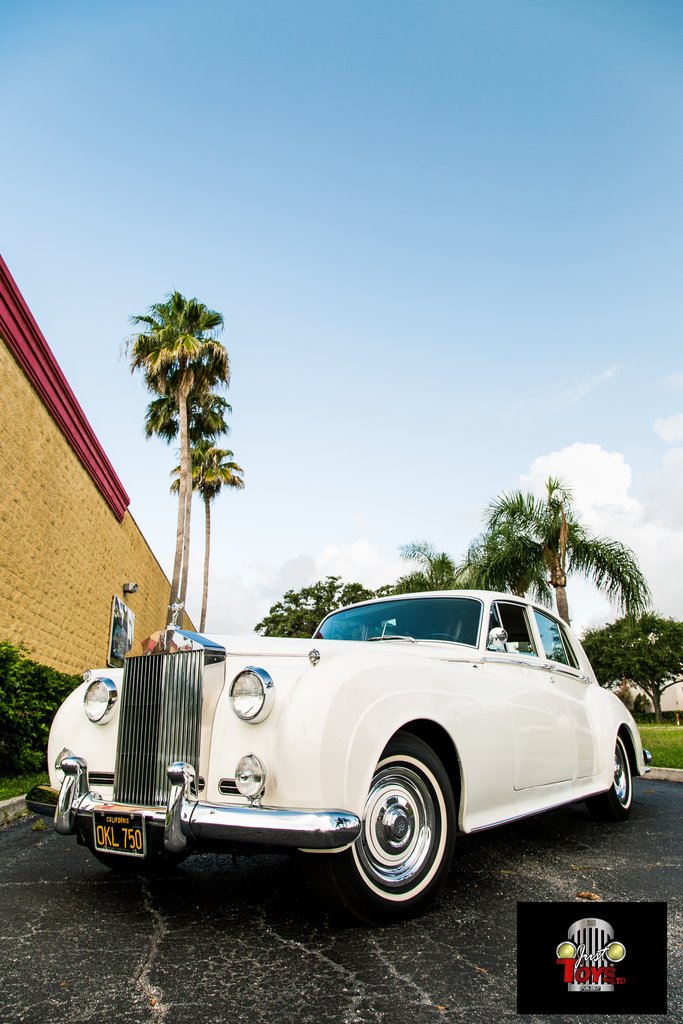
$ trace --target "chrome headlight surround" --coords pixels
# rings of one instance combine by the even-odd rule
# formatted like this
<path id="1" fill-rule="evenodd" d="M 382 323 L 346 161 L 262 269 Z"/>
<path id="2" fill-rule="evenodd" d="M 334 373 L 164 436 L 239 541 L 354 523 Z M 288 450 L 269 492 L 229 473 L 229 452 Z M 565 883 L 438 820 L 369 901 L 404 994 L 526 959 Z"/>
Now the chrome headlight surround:
<path id="1" fill-rule="evenodd" d="M 229 697 L 232 710 L 243 721 L 254 724 L 264 721 L 271 713 L 275 698 L 274 683 L 268 672 L 260 667 L 248 666 L 235 676 L 230 686 Z"/>
<path id="2" fill-rule="evenodd" d="M 109 721 L 113 714 L 118 698 L 118 690 L 114 681 L 106 677 L 99 677 L 94 679 L 86 689 L 83 699 L 85 714 L 91 722 L 101 725 Z"/>

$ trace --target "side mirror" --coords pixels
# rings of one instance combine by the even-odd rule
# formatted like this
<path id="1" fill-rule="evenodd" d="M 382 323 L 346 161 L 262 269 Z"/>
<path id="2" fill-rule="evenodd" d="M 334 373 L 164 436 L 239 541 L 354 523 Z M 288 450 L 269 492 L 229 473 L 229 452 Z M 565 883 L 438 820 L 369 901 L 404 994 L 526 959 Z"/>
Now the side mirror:
<path id="1" fill-rule="evenodd" d="M 501 627 L 494 627 L 489 631 L 487 649 L 490 650 L 505 650 L 508 637 L 507 631 Z"/>

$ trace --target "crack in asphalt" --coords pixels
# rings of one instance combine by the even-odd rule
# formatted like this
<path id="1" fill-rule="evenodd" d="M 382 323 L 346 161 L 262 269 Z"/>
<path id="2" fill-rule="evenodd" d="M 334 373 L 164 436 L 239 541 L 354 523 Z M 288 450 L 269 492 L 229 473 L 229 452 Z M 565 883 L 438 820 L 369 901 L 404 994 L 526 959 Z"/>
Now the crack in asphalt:
<path id="1" fill-rule="evenodd" d="M 152 922 L 152 934 L 149 947 L 135 978 L 135 984 L 147 1001 L 153 1021 L 165 1021 L 169 1006 L 163 1002 L 163 992 L 159 987 L 152 984 L 151 973 L 160 945 L 168 933 L 168 927 L 162 915 L 153 903 L 153 898 L 145 881 L 140 879 L 143 901 L 143 907 L 150 915 Z"/>
<path id="2" fill-rule="evenodd" d="M 266 923 L 266 907 L 261 907 L 259 915 L 262 929 L 287 949 L 295 950 L 301 955 L 319 962 L 345 979 L 351 989 L 341 989 L 346 996 L 347 1010 L 340 1009 L 340 1024 L 357 1024 L 360 1020 L 359 1009 L 364 1000 L 369 1000 L 373 994 L 369 992 L 367 984 L 359 979 L 357 973 L 345 967 L 320 950 L 311 947 L 302 942 L 282 935 L 270 925 Z M 372 1020 L 380 1021 L 382 1017 L 372 1010 Z M 369 1019 L 366 1013 L 362 1018 L 363 1024 L 367 1024 Z M 336 945 L 336 940 L 332 938 L 332 946 Z"/>
<path id="3" fill-rule="evenodd" d="M 374 952 L 377 959 L 385 968 L 390 976 L 414 991 L 419 996 L 421 1004 L 432 1006 L 436 1005 L 434 1000 L 429 992 L 424 989 L 414 980 L 408 976 L 399 972 L 394 963 L 379 947 L 377 940 L 374 936 L 368 935 L 368 941 L 369 945 L 374 948 Z"/>

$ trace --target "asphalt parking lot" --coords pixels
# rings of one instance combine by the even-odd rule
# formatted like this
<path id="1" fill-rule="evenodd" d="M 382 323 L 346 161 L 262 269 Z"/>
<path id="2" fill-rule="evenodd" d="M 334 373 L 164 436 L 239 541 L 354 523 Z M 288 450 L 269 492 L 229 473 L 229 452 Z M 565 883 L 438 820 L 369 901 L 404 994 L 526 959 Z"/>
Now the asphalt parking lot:
<path id="1" fill-rule="evenodd" d="M 327 919 L 304 885 L 295 858 L 277 855 L 191 857 L 173 876 L 116 877 L 70 838 L 60 837 L 33 816 L 0 828 L 0 1023 L 129 1024 L 284 1024 L 374 1024 L 524 1021 L 604 1021 L 683 1022 L 683 785 L 644 779 L 636 783 L 635 805 L 629 822 L 617 825 L 597 824 L 580 804 L 458 841 L 454 867 L 444 894 L 430 912 L 417 920 L 384 929 L 343 928 Z M 605 901 L 668 901 L 668 1016 L 518 1016 L 516 1012 L 516 910 L 518 901 L 575 901 L 579 892 L 593 892 Z M 599 903 L 577 903 L 596 915 Z"/>

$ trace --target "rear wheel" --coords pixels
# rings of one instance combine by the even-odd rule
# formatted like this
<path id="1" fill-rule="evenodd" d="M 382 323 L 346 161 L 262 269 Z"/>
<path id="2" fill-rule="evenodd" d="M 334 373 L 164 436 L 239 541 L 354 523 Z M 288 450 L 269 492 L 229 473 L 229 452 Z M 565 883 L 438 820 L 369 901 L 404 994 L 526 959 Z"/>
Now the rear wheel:
<path id="1" fill-rule="evenodd" d="M 333 911 L 347 919 L 367 924 L 379 924 L 410 917 L 424 910 L 434 899 L 444 884 L 451 864 L 455 839 L 456 811 L 452 785 L 442 763 L 430 747 L 411 733 L 398 733 L 389 743 L 376 768 L 365 804 L 361 833 L 352 847 L 342 853 L 306 855 L 304 863 L 310 880 L 318 895 Z"/>
<path id="2" fill-rule="evenodd" d="M 630 812 L 632 801 L 632 780 L 631 769 L 627 751 L 622 739 L 619 735 L 616 740 L 614 755 L 614 772 L 613 783 L 610 789 L 606 792 L 590 798 L 586 800 L 586 804 L 592 816 L 600 820 L 614 821 L 625 820 Z"/>

